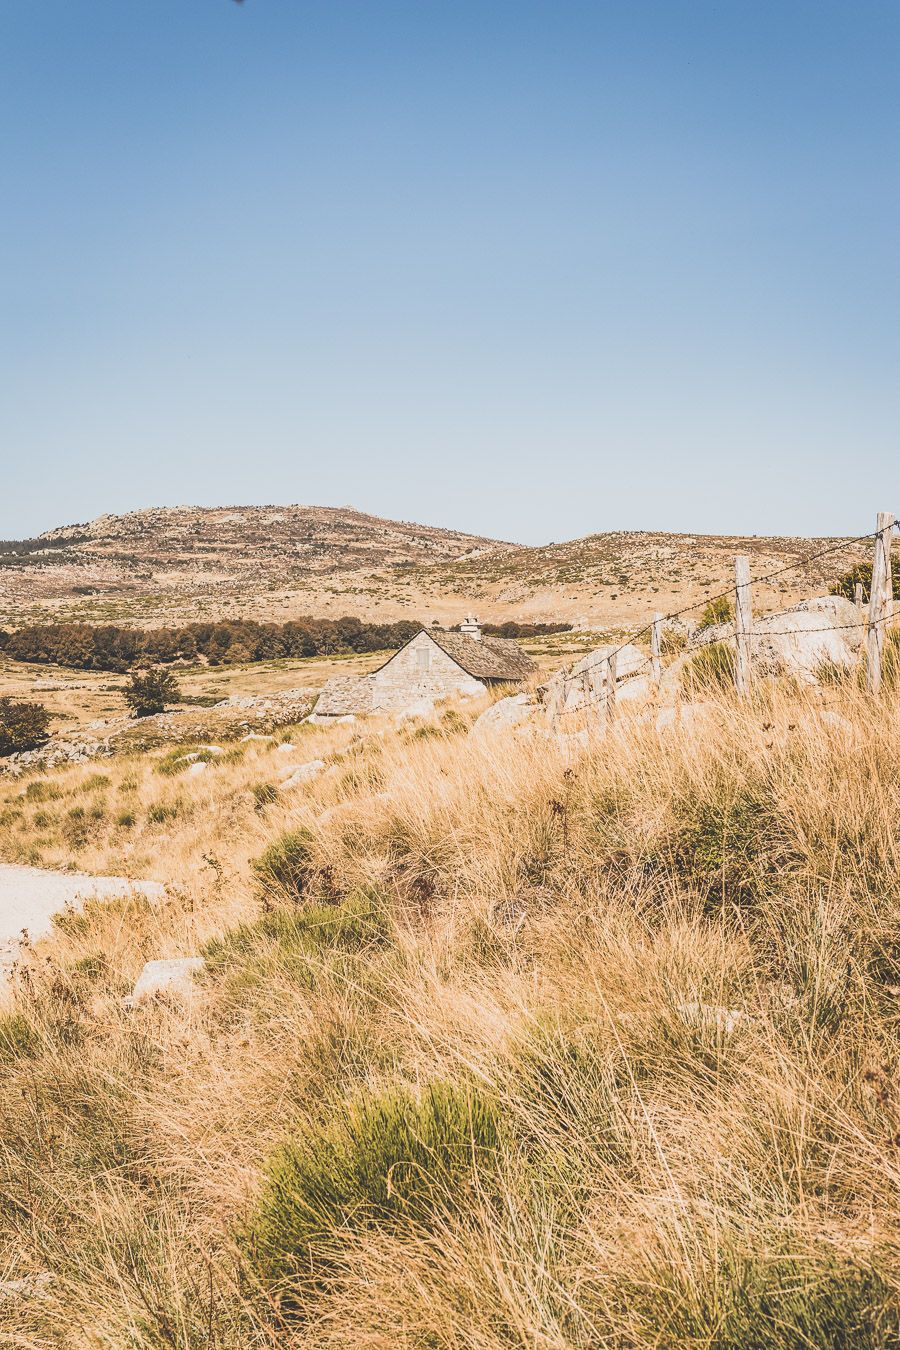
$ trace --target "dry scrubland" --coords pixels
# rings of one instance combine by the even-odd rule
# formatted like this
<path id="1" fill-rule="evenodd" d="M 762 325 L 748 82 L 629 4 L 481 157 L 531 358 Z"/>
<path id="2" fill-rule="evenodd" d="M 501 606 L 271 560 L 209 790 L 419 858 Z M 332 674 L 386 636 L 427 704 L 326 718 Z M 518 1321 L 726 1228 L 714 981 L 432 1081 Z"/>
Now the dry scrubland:
<path id="1" fill-rule="evenodd" d="M 5 1279 L 51 1271 L 25 1295 L 0 1299 L 3 1344 L 22 1347 L 364 1347 L 380 1350 L 585 1350 L 589 1347 L 876 1347 L 898 1345 L 900 1124 L 897 1091 L 900 697 L 873 704 L 851 687 L 828 694 L 852 725 L 823 719 L 813 697 L 771 687 L 743 707 L 718 694 L 705 727 L 663 733 L 631 720 L 579 756 L 547 738 L 469 739 L 463 710 L 408 729 L 298 728 L 290 762 L 350 750 L 310 787 L 280 798 L 270 791 L 287 756 L 258 741 L 233 749 L 191 780 L 158 755 L 81 768 L 2 787 L 2 857 L 159 878 L 171 883 L 165 903 L 109 903 L 64 916 L 33 957 L 0 1024 L 0 1235 Z M 144 959 L 204 952 L 208 962 L 192 1003 L 122 1007 Z"/>

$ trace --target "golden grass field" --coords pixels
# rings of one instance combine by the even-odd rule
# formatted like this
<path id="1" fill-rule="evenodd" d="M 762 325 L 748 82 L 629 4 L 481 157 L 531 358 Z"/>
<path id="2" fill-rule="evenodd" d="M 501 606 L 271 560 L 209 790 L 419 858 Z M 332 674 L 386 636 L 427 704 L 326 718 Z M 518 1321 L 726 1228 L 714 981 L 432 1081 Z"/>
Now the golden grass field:
<path id="1" fill-rule="evenodd" d="M 474 708 L 451 706 L 423 723 L 291 728 L 289 756 L 268 741 L 239 744 L 188 780 L 162 751 L 0 783 L 0 858 L 165 880 L 165 902 L 113 901 L 59 917 L 53 935 L 33 949 L 0 1018 L 0 1280 L 51 1274 L 0 1300 L 0 1343 L 13 1347 L 430 1350 L 592 1350 L 596 1347 L 886 1347 L 900 1344 L 900 1104 L 898 1100 L 900 696 L 889 692 L 877 704 L 848 683 L 822 695 L 771 684 L 740 705 L 727 693 L 709 694 L 699 721 L 663 731 L 634 709 L 583 750 L 547 734 L 469 737 Z M 122 1004 L 147 958 L 205 953 L 193 1000 Z M 271 791 L 284 764 L 316 758 L 330 766 L 313 784 L 279 796 Z"/>

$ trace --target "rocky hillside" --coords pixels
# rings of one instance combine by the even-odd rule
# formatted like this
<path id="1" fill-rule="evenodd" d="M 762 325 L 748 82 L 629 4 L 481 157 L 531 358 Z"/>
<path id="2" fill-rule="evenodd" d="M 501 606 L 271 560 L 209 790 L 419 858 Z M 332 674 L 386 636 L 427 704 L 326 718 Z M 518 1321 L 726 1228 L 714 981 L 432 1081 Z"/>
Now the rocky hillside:
<path id="1" fill-rule="evenodd" d="M 475 607 L 483 619 L 565 619 L 581 627 L 610 628 L 645 620 L 654 609 L 669 613 L 730 585 L 735 552 L 750 552 L 755 577 L 806 559 L 838 541 L 822 539 L 704 536 L 641 532 L 616 532 L 537 547 L 520 546 L 453 531 L 377 518 L 349 508 L 281 507 L 200 508 L 186 507 L 146 510 L 51 530 L 36 540 L 0 547 L 0 623 L 9 626 L 50 619 L 80 619 L 153 625 L 224 616 L 285 620 L 305 614 L 326 617 L 349 613 L 372 619 L 420 618 L 455 623 L 466 608 Z M 819 591 L 864 553 L 854 545 L 791 573 L 758 593 L 759 604 L 771 606 Z"/>

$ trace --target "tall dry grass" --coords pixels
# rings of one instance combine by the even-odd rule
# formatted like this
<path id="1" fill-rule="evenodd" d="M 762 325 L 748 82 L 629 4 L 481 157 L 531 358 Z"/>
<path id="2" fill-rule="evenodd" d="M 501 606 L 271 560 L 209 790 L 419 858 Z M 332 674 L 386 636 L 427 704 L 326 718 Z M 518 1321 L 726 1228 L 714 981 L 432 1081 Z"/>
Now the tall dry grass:
<path id="1" fill-rule="evenodd" d="M 49 778 L 0 828 L 6 857 L 71 858 L 69 811 L 97 797 L 105 807 L 75 855 L 80 866 L 158 876 L 172 884 L 165 904 L 92 905 L 83 918 L 67 915 L 37 951 L 0 1026 L 0 1231 L 7 1279 L 49 1270 L 52 1279 L 0 1304 L 7 1343 L 26 1347 L 365 1347 L 374 1350 L 587 1350 L 594 1347 L 886 1347 L 900 1343 L 897 1185 L 900 1173 L 896 1030 L 900 996 L 900 773 L 900 701 L 835 688 L 827 699 L 772 686 L 744 706 L 721 694 L 680 730 L 631 715 L 589 744 L 525 734 L 471 739 L 465 713 L 405 730 L 303 729 L 296 759 L 334 756 L 329 773 L 289 797 L 260 793 L 286 756 L 259 744 L 191 781 L 158 773 L 158 756 L 104 768 L 109 784 L 87 787 L 87 768 Z M 193 1000 L 126 1009 L 121 1002 L 144 958 L 201 951 L 209 960 Z"/>

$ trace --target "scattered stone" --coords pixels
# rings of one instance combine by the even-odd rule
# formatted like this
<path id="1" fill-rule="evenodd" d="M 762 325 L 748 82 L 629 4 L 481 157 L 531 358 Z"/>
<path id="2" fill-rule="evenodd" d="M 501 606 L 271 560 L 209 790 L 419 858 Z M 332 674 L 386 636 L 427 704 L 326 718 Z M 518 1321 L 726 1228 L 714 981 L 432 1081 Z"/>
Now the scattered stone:
<path id="1" fill-rule="evenodd" d="M 287 742 L 283 742 L 278 745 L 275 748 L 276 753 L 291 753 L 297 748 L 293 743 Z"/>
<path id="2" fill-rule="evenodd" d="M 257 733 L 249 733 L 240 738 L 241 743 L 251 742 L 255 741 L 260 742 L 272 741 L 273 736 Z"/>
<path id="3" fill-rule="evenodd" d="M 53 1277 L 50 1271 L 40 1271 L 22 1277 L 0 1281 L 0 1300 L 14 1299 L 38 1295 L 52 1283 Z"/>
<path id="4" fill-rule="evenodd" d="M 187 776 L 195 776 L 206 771 L 208 767 L 207 761 L 198 760 L 190 765 L 186 772 Z"/>
<path id="5" fill-rule="evenodd" d="M 700 1002 L 685 1002 L 677 1005 L 677 1010 L 687 1021 L 714 1028 L 726 1035 L 730 1035 L 746 1018 L 746 1014 L 740 1010 L 736 1010 Z"/>
<path id="6" fill-rule="evenodd" d="M 324 760 L 319 759 L 294 767 L 290 776 L 279 784 L 279 791 L 289 790 L 312 780 L 324 771 L 326 767 Z"/>
<path id="7" fill-rule="evenodd" d="M 855 604 L 840 596 L 825 596 L 803 601 L 786 612 L 755 618 L 750 639 L 750 653 L 753 669 L 764 675 L 789 675 L 807 684 L 818 684 L 821 668 L 850 670 L 856 664 L 865 633 L 865 625 Z M 689 642 L 689 649 L 694 650 L 715 642 L 724 642 L 734 646 L 734 623 L 711 625 L 695 631 Z"/>
<path id="8" fill-rule="evenodd" d="M 130 1000 L 130 1006 L 136 1006 L 160 994 L 171 995 L 190 998 L 193 992 L 193 976 L 205 968 L 205 960 L 200 956 L 149 961 L 145 964 L 134 987 Z"/>

